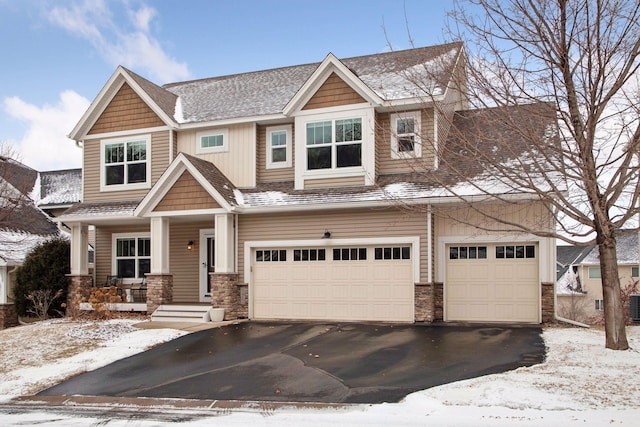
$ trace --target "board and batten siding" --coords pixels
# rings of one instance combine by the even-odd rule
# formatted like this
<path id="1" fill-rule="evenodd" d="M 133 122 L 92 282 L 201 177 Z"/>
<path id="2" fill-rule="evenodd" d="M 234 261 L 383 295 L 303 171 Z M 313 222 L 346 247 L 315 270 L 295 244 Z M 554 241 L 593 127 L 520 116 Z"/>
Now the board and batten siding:
<path id="1" fill-rule="evenodd" d="M 285 168 L 267 169 L 266 166 L 266 150 L 267 152 L 266 129 L 270 126 L 258 125 L 257 128 L 257 163 L 256 167 L 258 183 L 267 182 L 290 181 L 294 181 L 294 167 Z M 287 141 L 291 144 L 292 149 L 291 150 L 292 155 L 291 164 L 295 166 L 295 127 L 293 123 L 291 123 L 292 129 L 291 136 L 290 134 L 291 141 Z"/>
<path id="2" fill-rule="evenodd" d="M 394 208 L 385 209 L 363 209 L 344 211 L 322 211 L 284 214 L 252 215 L 240 215 L 238 230 L 238 271 L 240 275 L 240 282 L 246 282 L 244 275 L 244 241 L 275 240 L 316 240 L 321 238 L 326 229 L 332 233 L 331 239 L 326 239 L 326 244 L 330 246 L 335 239 L 354 238 L 377 238 L 419 236 L 420 240 L 420 273 L 421 281 L 426 280 L 427 273 L 426 224 L 426 214 L 419 212 L 409 212 Z"/>
<path id="3" fill-rule="evenodd" d="M 135 92 L 127 83 L 124 83 L 96 121 L 88 133 L 88 135 L 156 127 L 166 125 Z"/>
<path id="4" fill-rule="evenodd" d="M 101 139 L 88 140 L 84 141 L 83 157 L 83 177 L 84 181 L 83 190 L 83 202 L 89 202 L 119 200 L 131 200 L 140 199 L 146 195 L 149 189 L 100 192 L 100 187 L 101 172 L 100 159 Z M 169 131 L 160 131 L 151 133 L 151 184 L 152 187 L 169 165 Z"/>
<path id="5" fill-rule="evenodd" d="M 255 186 L 256 167 L 256 126 L 252 123 L 227 126 L 223 129 L 228 129 L 228 152 L 196 154 L 196 134 L 205 130 L 192 130 L 180 131 L 178 134 L 178 152 L 183 152 L 201 158 L 214 164 L 236 187 L 245 188 L 250 188 Z M 212 131 L 220 128 L 211 128 Z"/>
<path id="6" fill-rule="evenodd" d="M 432 170 L 434 167 L 434 148 L 433 144 L 434 132 L 433 109 L 421 110 L 421 126 L 422 154 L 420 158 L 414 159 L 395 159 L 391 157 L 391 132 L 390 113 L 376 113 L 376 167 L 378 175 L 397 173 L 407 173 L 416 170 Z"/>
<path id="7" fill-rule="evenodd" d="M 336 74 L 332 73 L 309 100 L 301 110 L 305 110 L 331 107 L 355 104 L 364 103 L 367 101 L 363 98 Z"/>

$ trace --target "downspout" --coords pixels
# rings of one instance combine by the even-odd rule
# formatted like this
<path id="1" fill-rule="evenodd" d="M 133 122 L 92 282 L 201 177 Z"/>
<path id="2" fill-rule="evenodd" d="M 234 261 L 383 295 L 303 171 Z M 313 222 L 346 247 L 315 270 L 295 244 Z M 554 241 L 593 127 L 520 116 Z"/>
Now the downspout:
<path id="1" fill-rule="evenodd" d="M 432 233 L 433 233 L 432 226 L 432 206 L 427 204 L 427 257 L 428 261 L 427 270 L 427 283 L 433 283 L 433 266 Z"/>

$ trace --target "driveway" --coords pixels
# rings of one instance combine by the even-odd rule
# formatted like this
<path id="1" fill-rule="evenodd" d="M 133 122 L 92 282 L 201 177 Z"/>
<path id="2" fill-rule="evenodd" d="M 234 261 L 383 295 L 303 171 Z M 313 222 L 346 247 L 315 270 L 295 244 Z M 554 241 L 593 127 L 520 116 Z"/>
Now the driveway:
<path id="1" fill-rule="evenodd" d="M 443 384 L 541 363 L 546 356 L 540 328 L 478 327 L 372 324 L 266 323 L 248 322 L 189 334 L 150 350 L 76 377 L 43 391 L 38 395 L 84 395 L 138 397 L 342 403 L 368 403 L 397 402 L 409 393 Z"/>

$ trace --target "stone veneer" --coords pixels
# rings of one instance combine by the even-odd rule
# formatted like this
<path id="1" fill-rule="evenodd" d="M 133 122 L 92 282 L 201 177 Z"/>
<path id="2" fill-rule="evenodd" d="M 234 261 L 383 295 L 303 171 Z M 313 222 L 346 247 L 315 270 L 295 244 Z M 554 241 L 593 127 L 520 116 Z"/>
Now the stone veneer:
<path id="1" fill-rule="evenodd" d="M 16 326 L 18 325 L 18 319 L 17 312 L 15 308 L 15 305 L 11 303 L 12 304 L 0 304 L 0 329 L 4 329 Z"/>
<path id="2" fill-rule="evenodd" d="M 443 320 L 443 302 L 442 283 L 416 283 L 414 287 L 415 303 L 415 321 L 420 322 L 426 322 L 430 323 Z"/>
<path id="3" fill-rule="evenodd" d="M 153 313 L 161 304 L 171 304 L 173 301 L 173 275 L 169 274 L 150 274 L 146 274 L 147 292 L 147 313 Z"/>
<path id="4" fill-rule="evenodd" d="M 542 318 L 542 322 L 545 323 L 553 322 L 555 319 L 554 294 L 554 283 L 542 282 L 541 285 L 541 300 Z"/>
<path id="5" fill-rule="evenodd" d="M 81 299 L 88 299 L 93 283 L 93 277 L 90 275 L 69 275 L 70 279 L 67 296 L 67 306 L 73 309 L 79 309 L 79 304 Z M 77 306 L 73 307 L 75 303 Z"/>
<path id="6" fill-rule="evenodd" d="M 224 320 L 233 320 L 248 317 L 248 299 L 246 293 L 246 284 L 238 284 L 239 275 L 236 273 L 210 273 L 211 293 L 211 303 L 213 308 L 222 308 L 225 310 L 224 315 Z"/>

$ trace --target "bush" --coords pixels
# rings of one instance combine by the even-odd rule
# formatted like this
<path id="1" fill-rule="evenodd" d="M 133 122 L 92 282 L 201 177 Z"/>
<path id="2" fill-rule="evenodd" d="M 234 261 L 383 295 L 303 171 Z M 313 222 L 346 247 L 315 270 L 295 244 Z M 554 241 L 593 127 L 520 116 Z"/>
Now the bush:
<path id="1" fill-rule="evenodd" d="M 66 239 L 56 238 L 40 244 L 32 249 L 16 272 L 16 281 L 14 289 L 15 304 L 18 316 L 27 316 L 31 310 L 33 304 L 28 297 L 38 290 L 50 291 L 53 296 L 60 290 L 61 294 L 50 306 L 47 315 L 61 317 L 64 313 L 64 303 L 66 303 L 69 280 L 66 276 L 70 270 L 70 244 Z"/>

